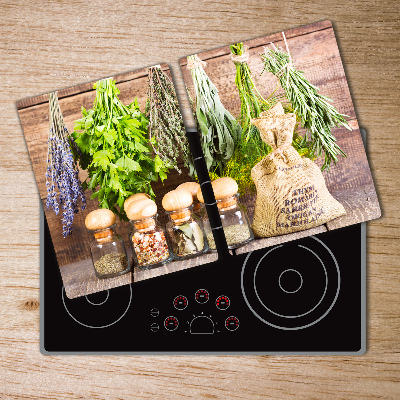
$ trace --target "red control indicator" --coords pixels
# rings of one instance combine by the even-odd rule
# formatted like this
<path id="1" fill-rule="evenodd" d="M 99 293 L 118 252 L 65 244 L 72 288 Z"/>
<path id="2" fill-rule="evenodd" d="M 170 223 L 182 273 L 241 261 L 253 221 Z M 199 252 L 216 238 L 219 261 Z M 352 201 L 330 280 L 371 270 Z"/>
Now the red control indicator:
<path id="1" fill-rule="evenodd" d="M 175 308 L 179 310 L 183 310 L 187 307 L 188 303 L 188 301 L 186 297 L 182 295 L 178 295 L 174 300 L 173 304 Z"/>
<path id="2" fill-rule="evenodd" d="M 172 331 L 176 330 L 179 324 L 179 323 L 177 318 L 173 316 L 170 316 L 166 318 L 164 322 L 164 325 L 167 330 Z"/>
<path id="3" fill-rule="evenodd" d="M 216 303 L 217 308 L 221 310 L 226 310 L 230 305 L 230 301 L 228 297 L 223 295 L 222 295 L 217 298 Z"/>
<path id="4" fill-rule="evenodd" d="M 225 321 L 225 327 L 230 331 L 235 331 L 239 326 L 239 322 L 238 318 L 234 316 L 229 316 Z"/>
<path id="5" fill-rule="evenodd" d="M 203 289 L 199 289 L 195 294 L 195 298 L 197 302 L 202 304 L 207 302 L 209 299 L 209 294 L 207 290 Z"/>

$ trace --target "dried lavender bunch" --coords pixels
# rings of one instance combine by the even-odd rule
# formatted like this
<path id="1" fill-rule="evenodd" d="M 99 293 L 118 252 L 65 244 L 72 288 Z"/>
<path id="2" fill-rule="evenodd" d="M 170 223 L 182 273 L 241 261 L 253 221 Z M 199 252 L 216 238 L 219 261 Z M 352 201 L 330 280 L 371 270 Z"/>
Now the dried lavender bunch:
<path id="1" fill-rule="evenodd" d="M 169 77 L 164 73 L 159 65 L 148 68 L 148 87 L 147 94 L 146 115 L 149 120 L 149 133 L 150 143 L 154 143 L 151 138 L 155 138 L 153 149 L 159 156 L 166 166 L 175 168 L 180 173 L 182 171 L 177 167 L 179 154 L 187 165 L 190 152 L 185 129 L 176 94 L 173 84 Z"/>
<path id="2" fill-rule="evenodd" d="M 79 170 L 72 154 L 71 147 L 78 149 L 73 139 L 70 135 L 64 123 L 56 92 L 52 92 L 49 97 L 50 114 L 49 116 L 50 126 L 48 140 L 47 169 L 46 173 L 47 199 L 46 204 L 48 210 L 51 206 L 58 216 L 59 210 L 59 206 L 62 205 L 63 213 L 62 221 L 63 227 L 63 236 L 65 237 L 72 234 L 72 227 L 74 216 L 79 210 L 77 205 L 80 198 L 82 204 L 80 209 L 85 210 L 86 199 L 84 190 L 79 179 Z M 55 190 L 58 189 L 59 193 Z"/>

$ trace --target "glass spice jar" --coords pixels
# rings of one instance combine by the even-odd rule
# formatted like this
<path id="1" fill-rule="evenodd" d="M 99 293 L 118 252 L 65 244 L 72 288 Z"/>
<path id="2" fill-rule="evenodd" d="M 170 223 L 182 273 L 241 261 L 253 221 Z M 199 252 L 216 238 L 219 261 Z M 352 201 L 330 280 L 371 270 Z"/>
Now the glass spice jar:
<path id="1" fill-rule="evenodd" d="M 133 255 L 137 266 L 142 269 L 149 269 L 158 267 L 170 261 L 171 256 L 167 240 L 163 229 L 159 224 L 157 220 L 157 207 L 154 201 L 143 198 L 131 203 L 127 208 L 126 212 L 130 222 L 129 236 L 133 251 Z"/>
<path id="2" fill-rule="evenodd" d="M 95 273 L 98 278 L 109 278 L 121 275 L 130 271 L 130 264 L 126 252 L 122 237 L 115 232 L 115 215 L 109 209 L 101 209 L 90 212 L 86 218 L 85 223 L 86 227 L 93 232 L 95 240 L 91 245 L 91 251 L 94 269 Z"/>
<path id="3" fill-rule="evenodd" d="M 235 249 L 244 245 L 254 239 L 253 233 L 250 227 L 250 224 L 245 207 L 238 203 L 238 187 L 236 181 L 228 177 L 223 177 L 212 182 L 212 187 L 219 211 L 219 213 L 227 244 L 229 249 Z M 211 250 L 216 250 L 216 247 L 212 231 L 210 222 L 207 215 L 203 215 L 204 228 L 209 245 Z M 198 197 L 203 201 L 202 195 Z"/>
<path id="4" fill-rule="evenodd" d="M 201 219 L 193 213 L 192 196 L 188 191 L 181 189 L 177 189 L 166 194 L 163 199 L 162 204 L 169 218 L 166 228 L 167 233 L 172 249 L 173 254 L 176 259 L 185 259 L 192 258 L 201 254 L 208 250 L 208 245 L 202 223 Z"/>

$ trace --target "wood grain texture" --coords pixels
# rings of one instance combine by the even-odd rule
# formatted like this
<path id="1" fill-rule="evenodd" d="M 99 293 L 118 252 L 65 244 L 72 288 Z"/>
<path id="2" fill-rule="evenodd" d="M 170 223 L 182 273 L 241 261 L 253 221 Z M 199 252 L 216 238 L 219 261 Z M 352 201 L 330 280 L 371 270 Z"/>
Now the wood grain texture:
<path id="1" fill-rule="evenodd" d="M 0 44 L 2 87 L 0 94 L 0 170 L 2 178 L 1 192 L 0 285 L 0 399 L 7 399 L 258 399 L 334 399 L 353 400 L 398 399 L 400 370 L 400 278 L 399 274 L 400 252 L 398 241 L 400 230 L 398 187 L 400 183 L 398 106 L 400 53 L 399 1 L 362 0 L 357 2 L 322 0 L 272 3 L 261 0 L 249 0 L 245 3 L 234 0 L 191 2 L 184 0 L 178 3 L 170 0 L 148 2 L 106 1 L 45 1 L 29 2 L 1 0 L 0 29 L 2 40 Z M 197 52 L 327 19 L 333 22 L 360 126 L 367 127 L 368 156 L 383 215 L 380 219 L 368 223 L 368 349 L 366 355 L 357 357 L 331 356 L 322 357 L 234 356 L 129 357 L 119 356 L 42 356 L 39 352 L 39 310 L 25 307 L 26 302 L 39 300 L 39 195 L 17 113 L 16 101 L 39 94 L 162 62 L 169 63 L 181 97 L 185 94 L 177 59 Z M 182 111 L 191 117 L 187 106 Z"/>

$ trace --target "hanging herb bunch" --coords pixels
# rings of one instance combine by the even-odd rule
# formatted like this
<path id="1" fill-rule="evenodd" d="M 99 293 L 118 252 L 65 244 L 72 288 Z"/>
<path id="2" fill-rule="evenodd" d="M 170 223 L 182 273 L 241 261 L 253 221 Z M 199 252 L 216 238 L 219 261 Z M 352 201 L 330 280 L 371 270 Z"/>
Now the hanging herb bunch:
<path id="1" fill-rule="evenodd" d="M 59 206 L 62 205 L 63 213 L 62 221 L 64 238 L 72 234 L 73 226 L 74 214 L 79 211 L 78 202 L 81 201 L 81 209 L 85 210 L 86 199 L 85 194 L 79 179 L 79 171 L 71 150 L 72 145 L 77 151 L 77 146 L 65 126 L 58 99 L 56 91 L 49 94 L 49 117 L 50 125 L 48 139 L 47 168 L 46 172 L 47 202 L 46 200 L 47 210 L 51 207 L 58 216 L 59 210 Z"/>
<path id="2" fill-rule="evenodd" d="M 232 115 L 225 109 L 220 100 L 217 89 L 206 74 L 203 68 L 205 62 L 201 61 L 196 54 L 188 57 L 188 69 L 190 70 L 194 85 L 196 108 L 196 116 L 200 132 L 200 140 L 208 171 L 214 172 L 221 175 L 226 164 L 231 157 L 241 137 L 242 130 L 240 125 Z M 189 171 L 194 171 L 194 166 L 192 165 Z"/>
<path id="3" fill-rule="evenodd" d="M 87 110 L 82 107 L 83 118 L 75 121 L 75 129 L 73 135 L 82 154 L 80 158 L 81 167 L 88 171 L 88 177 L 84 184 L 84 189 L 88 188 L 94 191 L 92 198 L 97 198 L 101 208 L 107 208 L 114 212 L 123 220 L 128 220 L 123 208 L 124 200 L 132 194 L 143 192 L 148 193 L 153 199 L 155 195 L 150 184 L 160 179 L 164 180 L 167 176 L 168 168 L 158 155 L 153 157 L 148 136 L 148 120 L 140 110 L 137 100 L 126 107 L 118 98 L 120 92 L 112 79 L 99 80 L 94 86 L 96 90 L 96 98 L 92 109 Z M 155 141 L 153 137 L 151 142 L 153 146 Z"/>
<path id="4" fill-rule="evenodd" d="M 180 173 L 182 173 L 178 167 L 178 158 L 180 154 L 187 165 L 190 156 L 190 152 L 186 133 L 175 90 L 172 82 L 168 76 L 163 72 L 160 66 L 156 66 L 148 68 L 148 84 L 146 110 L 146 115 L 149 120 L 149 135 L 154 151 L 168 168 L 174 168 Z"/>
<path id="5" fill-rule="evenodd" d="M 336 126 L 343 126 L 351 130 L 343 115 L 338 112 L 330 103 L 332 100 L 317 93 L 318 88 L 310 83 L 305 77 L 303 72 L 297 71 L 292 63 L 290 53 L 285 53 L 274 46 L 274 49 L 269 48 L 265 50 L 265 54 L 261 56 L 264 63 L 264 71 L 270 72 L 276 76 L 285 92 L 288 100 L 291 104 L 295 112 L 301 119 L 301 124 L 308 131 L 303 139 L 303 143 L 308 140 L 308 133 L 311 137 L 311 150 L 319 157 L 324 155 L 325 160 L 321 170 L 328 169 L 332 161 L 336 164 L 338 155 L 346 156 L 336 142 L 336 138 L 331 134 L 331 129 Z"/>
<path id="6" fill-rule="evenodd" d="M 227 164 L 223 172 L 223 176 L 229 176 L 237 181 L 239 190 L 242 195 L 248 191 L 255 194 L 256 190 L 254 183 L 251 178 L 251 169 L 268 154 L 272 151 L 271 147 L 262 140 L 258 128 L 251 124 L 251 119 L 259 117 L 260 113 L 269 109 L 279 101 L 284 101 L 286 96 L 275 94 L 275 89 L 266 100 L 260 93 L 255 84 L 248 64 L 249 56 L 246 47 L 241 42 L 230 46 L 231 50 L 231 58 L 235 65 L 236 69 L 235 81 L 239 94 L 241 105 L 241 110 L 239 119 L 243 130 L 242 139 L 236 149 L 232 157 Z M 302 157 L 314 158 L 308 143 L 303 143 L 303 139 L 299 134 L 296 126 L 293 137 L 293 145 Z M 285 112 L 294 112 L 289 104 L 285 104 Z"/>
<path id="7" fill-rule="evenodd" d="M 246 46 L 242 43 L 238 43 L 230 46 L 231 52 L 231 58 L 235 65 L 236 69 L 235 83 L 238 89 L 241 105 L 240 119 L 243 132 L 243 138 L 245 141 L 256 132 L 257 128 L 251 124 L 251 118 L 258 118 L 261 112 L 269 109 L 282 99 L 276 95 L 275 97 L 273 92 L 266 101 L 261 95 L 254 83 L 248 63 L 249 57 Z"/>

